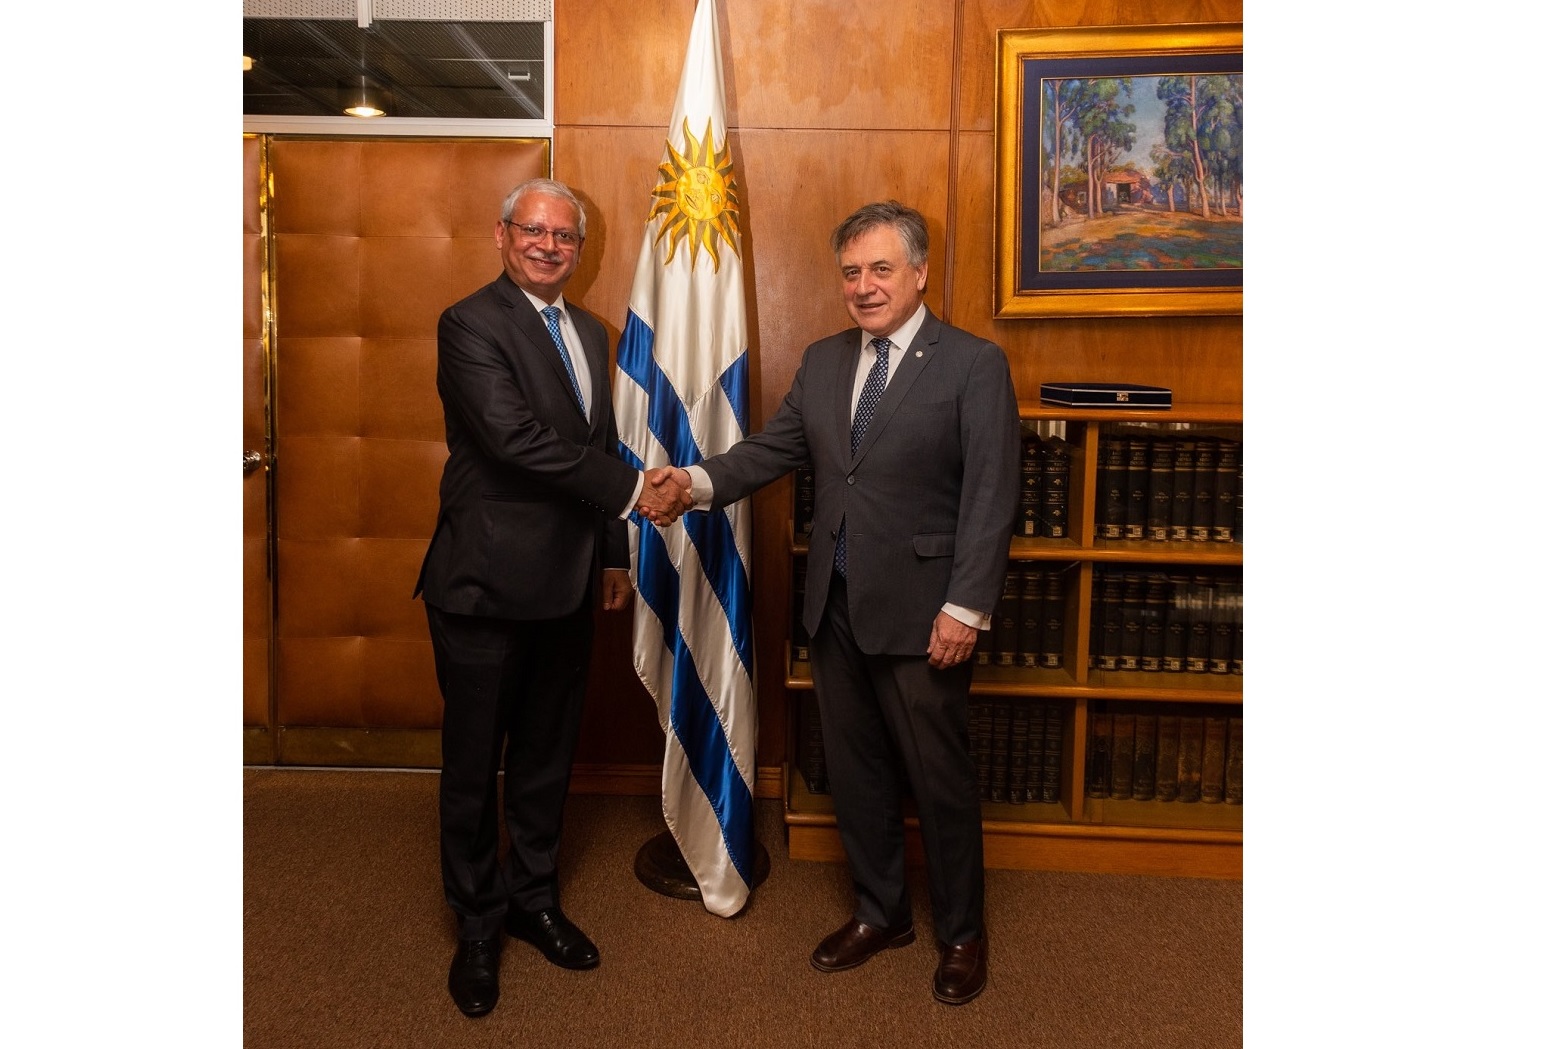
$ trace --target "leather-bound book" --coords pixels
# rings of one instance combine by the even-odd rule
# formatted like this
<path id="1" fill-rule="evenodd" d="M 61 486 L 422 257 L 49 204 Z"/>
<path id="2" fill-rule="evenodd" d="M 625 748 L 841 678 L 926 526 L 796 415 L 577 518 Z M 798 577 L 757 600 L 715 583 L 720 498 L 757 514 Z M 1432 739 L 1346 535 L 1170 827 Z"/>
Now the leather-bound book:
<path id="1" fill-rule="evenodd" d="M 1017 535 L 1031 538 L 1039 535 L 1038 522 L 1042 512 L 1042 493 L 1043 455 L 1039 436 L 1025 424 L 1021 430 L 1020 451 L 1020 494 L 1018 523 L 1015 530 Z"/>
<path id="2" fill-rule="evenodd" d="M 1192 520 L 1190 530 L 1190 540 L 1198 542 L 1210 542 L 1215 502 L 1218 441 L 1214 438 L 1202 437 L 1196 441 Z"/>
<path id="3" fill-rule="evenodd" d="M 1043 456 L 1041 497 L 1040 536 L 1049 539 L 1063 539 L 1069 537 L 1070 476 L 1072 456 L 1069 444 L 1062 437 L 1052 436 L 1041 441 Z"/>
<path id="4" fill-rule="evenodd" d="M 1213 508 L 1210 537 L 1213 542 L 1234 542 L 1234 526 L 1238 496 L 1240 473 L 1240 443 L 1233 440 L 1219 440 L 1217 444 L 1216 477 L 1213 499 Z"/>
<path id="5" fill-rule="evenodd" d="M 1064 746 L 1064 715 L 1062 705 L 1056 702 L 1047 702 L 1044 707 L 1045 725 L 1043 740 L 1043 772 L 1041 782 L 1041 801 L 1059 803 L 1061 795 L 1062 757 Z"/>
<path id="6" fill-rule="evenodd" d="M 1017 568 L 1010 568 L 1006 573 L 1001 601 L 997 614 L 992 621 L 993 632 L 1000 641 L 994 647 L 995 661 L 998 666 L 1013 666 L 1017 665 L 1018 626 L 1022 603 L 1021 576 Z"/>
<path id="7" fill-rule="evenodd" d="M 1155 766 L 1155 796 L 1157 801 L 1174 801 L 1178 795 L 1178 761 L 1180 717 L 1172 714 L 1158 714 L 1157 719 Z"/>
<path id="8" fill-rule="evenodd" d="M 1135 714 L 1127 712 L 1120 712 L 1112 714 L 1112 733 L 1110 767 L 1110 798 L 1116 800 L 1131 799 L 1133 791 L 1135 722 Z"/>
<path id="9" fill-rule="evenodd" d="M 1150 448 L 1146 503 L 1147 517 L 1145 535 L 1146 540 L 1160 542 L 1169 540 L 1171 533 L 1173 502 L 1174 441 L 1170 438 L 1160 437 L 1152 439 Z"/>
<path id="10" fill-rule="evenodd" d="M 1224 801 L 1225 791 L 1226 747 L 1228 732 L 1228 719 L 1224 716 L 1205 716 L 1203 730 L 1201 784 L 1201 802 L 1218 803 Z"/>
<path id="11" fill-rule="evenodd" d="M 1016 663 L 1019 667 L 1030 668 L 1037 666 L 1041 647 L 1042 619 L 1045 604 L 1044 583 L 1045 569 L 1041 566 L 1033 565 L 1018 569 L 1020 594 Z"/>
<path id="12" fill-rule="evenodd" d="M 1100 436 L 1101 459 L 1098 477 L 1099 488 L 1095 498 L 1095 517 L 1101 523 L 1095 537 L 1107 540 L 1123 540 L 1126 515 L 1127 451 L 1129 442 L 1119 435 Z"/>
<path id="13" fill-rule="evenodd" d="M 1133 800 L 1153 800 L 1156 790 L 1156 716 L 1152 714 L 1135 714 L 1134 719 L 1132 794 Z"/>
<path id="14" fill-rule="evenodd" d="M 1028 783 L 1028 713 L 1025 705 L 1020 702 L 1010 703 L 1007 788 L 1007 801 L 1011 804 L 1023 804 L 1026 800 L 1026 790 Z"/>
<path id="15" fill-rule="evenodd" d="M 1087 797 L 1097 799 L 1110 797 L 1110 768 L 1113 730 L 1112 715 L 1106 710 L 1096 710 L 1090 714 L 1090 730 L 1085 789 Z"/>
<path id="16" fill-rule="evenodd" d="M 1040 616 L 1041 623 L 1040 642 L 1037 664 L 1042 669 L 1058 669 L 1064 665 L 1064 619 L 1066 608 L 1066 570 L 1051 566 L 1042 571 L 1043 597 Z"/>
<path id="17" fill-rule="evenodd" d="M 1025 705 L 1027 727 L 1025 743 L 1025 801 L 1031 803 L 1043 800 L 1042 786 L 1044 771 L 1046 716 L 1046 703 L 1036 701 Z"/>
<path id="18" fill-rule="evenodd" d="M 1096 668 L 1101 671 L 1114 671 L 1119 669 L 1120 650 L 1123 639 L 1122 595 L 1124 583 L 1123 573 L 1106 568 L 1098 568 L 1094 574 L 1098 592 L 1099 630 L 1094 639 L 1097 645 Z"/>
<path id="19" fill-rule="evenodd" d="M 1191 673 L 1206 673 L 1209 667 L 1210 649 L 1210 629 L 1215 603 L 1215 593 L 1212 576 L 1197 572 L 1189 589 L 1190 612 L 1189 619 L 1190 637 L 1186 652 L 1185 671 Z"/>
<path id="20" fill-rule="evenodd" d="M 1228 734 L 1224 789 L 1224 801 L 1229 804 L 1242 804 L 1243 798 L 1243 719 L 1241 715 L 1228 717 Z"/>
<path id="21" fill-rule="evenodd" d="M 1179 436 L 1174 439 L 1173 494 L 1170 525 L 1170 537 L 1174 542 L 1190 541 L 1193 516 L 1193 497 L 1195 462 L 1197 443 L 1193 437 Z"/>
<path id="22" fill-rule="evenodd" d="M 1170 574 L 1166 588 L 1167 606 L 1165 613 L 1163 653 L 1161 663 L 1162 672 L 1173 673 L 1184 672 L 1186 656 L 1189 640 L 1189 600 L 1190 582 L 1188 576 Z"/>
<path id="23" fill-rule="evenodd" d="M 1168 595 L 1168 581 L 1164 573 L 1146 573 L 1143 591 L 1143 605 L 1141 613 L 1142 637 L 1139 667 L 1144 672 L 1160 672 L 1162 668 Z"/>
<path id="24" fill-rule="evenodd" d="M 1124 534 L 1126 540 L 1138 541 L 1145 538 L 1148 507 L 1148 485 L 1150 477 L 1149 462 L 1150 438 L 1137 436 L 1129 439 L 1127 449 L 1126 500 L 1126 520 Z"/>
<path id="25" fill-rule="evenodd" d="M 1199 802 L 1201 796 L 1201 782 L 1204 730 L 1204 718 L 1197 715 L 1181 715 L 1179 719 L 1179 732 L 1177 762 L 1177 800 L 1183 803 Z"/>
<path id="26" fill-rule="evenodd" d="M 1141 573 L 1132 572 L 1124 575 L 1121 593 L 1121 641 L 1119 667 L 1120 671 L 1139 671 L 1140 659 L 1144 634 L 1144 624 L 1142 618 L 1145 602 L 1145 576 Z"/>

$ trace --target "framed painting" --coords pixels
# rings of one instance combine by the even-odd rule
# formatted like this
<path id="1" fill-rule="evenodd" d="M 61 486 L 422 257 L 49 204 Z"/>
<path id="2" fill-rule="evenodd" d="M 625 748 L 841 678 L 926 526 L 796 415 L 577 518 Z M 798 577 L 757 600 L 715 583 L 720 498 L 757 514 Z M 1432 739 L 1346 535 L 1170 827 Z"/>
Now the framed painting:
<path id="1" fill-rule="evenodd" d="M 996 317 L 1019 317 L 1242 313 L 1243 282 L 1243 66 L 1241 22 L 998 31 L 997 87 Z"/>

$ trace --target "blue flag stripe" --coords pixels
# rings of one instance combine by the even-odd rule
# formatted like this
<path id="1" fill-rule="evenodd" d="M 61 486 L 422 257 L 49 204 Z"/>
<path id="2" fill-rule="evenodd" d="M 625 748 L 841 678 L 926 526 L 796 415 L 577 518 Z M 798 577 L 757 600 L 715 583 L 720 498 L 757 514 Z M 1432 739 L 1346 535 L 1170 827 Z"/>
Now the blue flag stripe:
<path id="1" fill-rule="evenodd" d="M 618 365 L 649 397 L 649 427 L 675 466 L 693 465 L 703 458 L 688 425 L 686 410 L 653 354 L 653 330 L 631 310 L 618 349 Z M 725 610 L 734 647 L 748 675 L 753 669 L 753 653 L 749 621 L 750 602 L 748 576 L 735 544 L 732 526 L 721 508 L 705 514 L 696 512 L 685 517 L 687 532 L 696 547 L 706 578 Z M 748 381 L 748 351 L 737 357 L 719 380 L 739 421 L 746 413 Z"/>
<path id="2" fill-rule="evenodd" d="M 639 593 L 663 624 L 674 659 L 670 721 L 694 776 L 712 806 L 720 824 L 729 858 L 747 885 L 751 883 L 752 867 L 745 847 L 753 840 L 751 792 L 739 773 L 715 709 L 701 684 L 691 652 L 680 633 L 677 618 L 679 582 L 657 529 L 643 526 L 639 531 Z"/>

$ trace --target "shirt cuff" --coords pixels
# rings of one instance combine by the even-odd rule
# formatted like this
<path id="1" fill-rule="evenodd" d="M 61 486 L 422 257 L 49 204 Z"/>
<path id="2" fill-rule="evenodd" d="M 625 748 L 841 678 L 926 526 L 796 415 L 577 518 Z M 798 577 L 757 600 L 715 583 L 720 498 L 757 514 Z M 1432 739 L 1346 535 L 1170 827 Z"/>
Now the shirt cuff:
<path id="1" fill-rule="evenodd" d="M 982 613 L 950 603 L 945 603 L 941 610 L 963 623 L 978 630 L 989 630 L 991 623 L 991 615 L 987 613 Z"/>
<path id="2" fill-rule="evenodd" d="M 711 510 L 714 494 L 712 482 L 706 472 L 698 465 L 692 465 L 685 468 L 685 472 L 691 477 L 693 510 Z"/>
<path id="3" fill-rule="evenodd" d="M 617 517 L 622 520 L 627 520 L 629 516 L 636 506 L 644 486 L 645 476 L 643 472 L 639 471 L 633 492 L 627 504 Z"/>

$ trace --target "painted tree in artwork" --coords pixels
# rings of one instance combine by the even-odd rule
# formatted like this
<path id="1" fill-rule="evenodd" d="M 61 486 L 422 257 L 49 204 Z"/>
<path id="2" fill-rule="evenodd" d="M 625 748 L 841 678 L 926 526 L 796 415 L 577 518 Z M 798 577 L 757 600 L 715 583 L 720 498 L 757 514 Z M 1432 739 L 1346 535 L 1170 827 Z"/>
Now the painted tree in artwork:
<path id="1" fill-rule="evenodd" d="M 1174 190 L 1181 184 L 1189 185 L 1193 181 L 1191 156 L 1186 152 L 1175 150 L 1165 145 L 1153 145 L 1150 152 L 1151 173 L 1155 186 L 1166 198 L 1168 213 L 1175 211 Z"/>
<path id="2" fill-rule="evenodd" d="M 1136 125 L 1128 120 L 1136 107 L 1129 100 L 1133 94 L 1131 78 L 1099 78 L 1086 81 L 1086 92 L 1090 96 L 1079 121 L 1084 151 L 1083 159 L 1089 188 L 1088 201 L 1088 218 L 1102 214 L 1103 206 L 1102 193 L 1098 191 L 1104 176 L 1114 165 L 1118 159 L 1134 147 L 1137 131 Z"/>
<path id="3" fill-rule="evenodd" d="M 1230 187 L 1241 205 L 1242 92 L 1241 75 L 1188 75 L 1159 77 L 1156 90 L 1158 99 L 1165 104 L 1164 131 L 1166 144 L 1170 150 L 1187 153 L 1192 165 L 1191 176 L 1203 217 L 1210 218 L 1213 193 L 1222 214 L 1226 215 L 1226 192 Z"/>
<path id="4" fill-rule="evenodd" d="M 1060 192 L 1064 179 L 1063 172 L 1074 160 L 1083 167 L 1088 187 L 1088 217 L 1101 213 L 1100 179 L 1120 155 L 1133 147 L 1137 128 L 1126 119 L 1134 110 L 1130 78 L 1067 79 L 1045 81 L 1041 149 L 1047 160 L 1047 186 L 1051 199 L 1051 225 L 1058 225 L 1062 219 Z"/>

